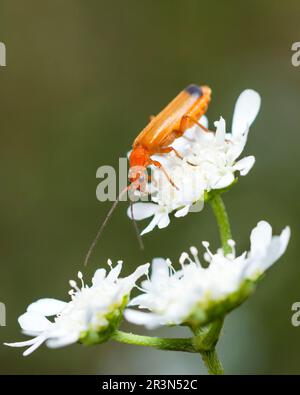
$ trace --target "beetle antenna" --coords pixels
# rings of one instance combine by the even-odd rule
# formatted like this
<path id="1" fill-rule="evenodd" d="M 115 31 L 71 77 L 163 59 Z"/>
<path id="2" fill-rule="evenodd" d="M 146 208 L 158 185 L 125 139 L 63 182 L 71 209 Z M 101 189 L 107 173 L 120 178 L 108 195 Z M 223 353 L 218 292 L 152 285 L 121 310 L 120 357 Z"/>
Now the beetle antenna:
<path id="1" fill-rule="evenodd" d="M 141 236 L 139 230 L 137 223 L 134 217 L 133 204 L 131 200 L 130 202 L 131 218 L 133 222 L 134 227 L 136 234 L 137 239 L 141 250 L 143 251 L 144 249 L 144 244 Z"/>
<path id="2" fill-rule="evenodd" d="M 113 204 L 107 214 L 103 222 L 101 222 L 100 226 L 94 239 L 87 253 L 84 261 L 84 265 L 86 266 L 93 251 L 97 243 L 100 238 L 105 227 L 123 195 L 129 190 L 131 186 L 129 185 L 121 191 L 115 202 Z"/>

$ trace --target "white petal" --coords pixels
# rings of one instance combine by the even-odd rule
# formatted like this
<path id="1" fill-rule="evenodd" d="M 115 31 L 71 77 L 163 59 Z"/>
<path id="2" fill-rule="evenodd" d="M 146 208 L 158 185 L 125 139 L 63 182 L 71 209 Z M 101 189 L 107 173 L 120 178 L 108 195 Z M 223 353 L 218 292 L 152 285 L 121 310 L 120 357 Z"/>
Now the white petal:
<path id="1" fill-rule="evenodd" d="M 212 185 L 212 189 L 219 189 L 224 188 L 230 185 L 234 180 L 234 176 L 232 172 L 227 172 L 224 176 L 220 177 L 216 183 Z"/>
<path id="2" fill-rule="evenodd" d="M 251 248 L 250 250 L 251 254 L 255 255 L 264 252 L 267 247 L 270 243 L 272 238 L 272 228 L 268 222 L 264 221 L 260 221 L 257 225 L 252 231 L 250 236 Z"/>
<path id="3" fill-rule="evenodd" d="M 176 211 L 174 215 L 178 218 L 186 216 L 188 214 L 190 207 L 191 206 L 187 205 L 182 208 Z"/>
<path id="4" fill-rule="evenodd" d="M 248 127 L 242 136 L 237 136 L 239 137 L 235 139 L 229 138 L 230 142 L 231 141 L 227 155 L 228 157 L 228 161 L 234 162 L 241 154 L 243 151 L 247 141 L 249 130 L 249 128 Z"/>
<path id="5" fill-rule="evenodd" d="M 260 108 L 261 100 L 260 95 L 255 91 L 251 89 L 247 89 L 242 92 L 239 97 L 235 105 L 232 124 L 232 133 L 234 137 L 243 134 L 247 128 L 249 128 L 255 119 L 258 113 Z"/>
<path id="6" fill-rule="evenodd" d="M 239 171 L 241 176 L 246 176 L 253 166 L 255 162 L 255 157 L 253 156 L 249 156 L 240 160 L 234 165 L 234 169 Z"/>
<path id="7" fill-rule="evenodd" d="M 140 306 L 142 308 L 146 308 L 146 305 L 149 300 L 149 296 L 145 293 L 137 296 L 130 300 L 127 306 Z"/>
<path id="8" fill-rule="evenodd" d="M 166 260 L 163 258 L 155 258 L 152 260 L 151 271 L 151 281 L 156 282 L 154 281 L 158 281 L 161 279 L 165 279 L 169 277 L 169 267 Z"/>
<path id="9" fill-rule="evenodd" d="M 141 236 L 152 231 L 158 223 L 160 219 L 160 216 L 159 215 L 155 215 L 151 221 L 145 229 L 141 232 Z"/>
<path id="10" fill-rule="evenodd" d="M 75 332 L 55 339 L 51 339 L 46 342 L 47 346 L 50 348 L 58 348 L 66 346 L 77 342 L 79 338 L 80 335 L 77 333 Z"/>
<path id="11" fill-rule="evenodd" d="M 130 292 L 133 287 L 138 279 L 145 274 L 147 274 L 149 269 L 150 264 L 148 263 L 138 267 L 132 274 L 124 279 L 122 280 L 126 282 L 125 293 L 126 293 Z"/>
<path id="12" fill-rule="evenodd" d="M 131 276 L 133 276 L 137 279 L 143 275 L 148 273 L 150 265 L 151 264 L 147 263 L 138 267 L 137 268 Z"/>
<path id="13" fill-rule="evenodd" d="M 112 269 L 111 269 L 106 278 L 107 281 L 114 282 L 116 281 L 122 269 L 122 262 L 120 262 Z"/>
<path id="14" fill-rule="evenodd" d="M 35 338 L 36 342 L 30 347 L 25 351 L 23 352 L 23 356 L 27 356 L 31 354 L 33 352 L 40 346 L 42 345 L 42 343 L 47 339 L 43 336 L 42 336 Z"/>
<path id="15" fill-rule="evenodd" d="M 221 144 L 224 143 L 225 139 L 226 129 L 226 125 L 225 120 L 221 117 L 220 116 L 220 120 L 216 122 L 215 123 L 216 127 L 217 127 L 215 135 L 217 144 Z"/>
<path id="16" fill-rule="evenodd" d="M 40 337 L 38 336 L 36 337 L 26 341 L 10 343 L 4 343 L 4 345 L 11 347 L 21 347 L 30 346 L 36 343 L 37 340 L 36 339 Z"/>
<path id="17" fill-rule="evenodd" d="M 265 256 L 262 260 L 262 262 L 261 266 L 263 270 L 266 270 L 282 256 L 286 249 L 289 241 L 290 235 L 290 229 L 291 228 L 287 227 L 282 232 L 280 236 L 274 236 L 266 252 Z"/>
<path id="18" fill-rule="evenodd" d="M 168 226 L 170 222 L 170 219 L 168 213 L 163 213 L 160 218 L 158 224 L 158 228 L 161 229 L 162 229 Z"/>
<path id="19" fill-rule="evenodd" d="M 124 313 L 124 318 L 125 316 L 126 320 L 137 325 L 144 325 L 148 327 L 159 326 L 156 319 L 154 319 L 154 315 L 150 313 L 147 313 L 130 309 L 126 309 Z"/>
<path id="20" fill-rule="evenodd" d="M 51 316 L 56 315 L 62 311 L 63 309 L 67 304 L 67 303 L 56 299 L 48 298 L 43 298 L 33 303 L 28 306 L 27 311 L 30 312 L 39 313 L 40 315 L 47 316 Z"/>
<path id="21" fill-rule="evenodd" d="M 196 202 L 189 207 L 189 212 L 199 212 L 203 210 L 204 206 L 204 200 L 197 200 Z"/>
<path id="22" fill-rule="evenodd" d="M 40 314 L 35 312 L 26 312 L 18 318 L 18 321 L 21 327 L 24 331 L 28 331 L 41 332 L 47 329 L 51 323 L 49 320 Z"/>
<path id="23" fill-rule="evenodd" d="M 132 207 L 134 219 L 137 220 L 141 220 L 150 217 L 154 215 L 157 209 L 157 204 L 152 203 L 148 203 L 139 202 L 135 203 L 134 203 Z M 132 215 L 131 208 L 130 206 L 127 210 L 127 213 L 128 217 L 132 219 Z"/>
<path id="24" fill-rule="evenodd" d="M 289 226 L 288 226 L 284 228 L 284 229 L 279 237 L 280 237 L 281 246 L 280 251 L 280 255 L 281 255 L 285 252 L 289 242 L 291 234 L 291 230 Z"/>
<path id="25" fill-rule="evenodd" d="M 200 124 L 207 128 L 209 127 L 209 125 L 208 118 L 204 115 L 200 118 L 199 122 Z"/>
<path id="26" fill-rule="evenodd" d="M 4 343 L 4 345 L 11 347 L 18 347 L 31 346 L 22 354 L 25 356 L 29 355 L 31 353 L 43 343 L 46 339 L 47 338 L 43 335 L 41 335 L 27 341 L 12 343 Z"/>
<path id="27" fill-rule="evenodd" d="M 99 268 L 101 269 L 97 269 L 93 276 L 92 281 L 93 286 L 98 286 L 102 283 L 106 276 L 106 270 L 103 268 Z"/>
<path id="28" fill-rule="evenodd" d="M 264 221 L 260 221 L 260 226 L 254 229 L 251 235 L 251 249 L 248 260 L 248 265 L 246 273 L 248 276 L 252 277 L 262 273 L 266 270 L 282 256 L 286 249 L 289 241 L 290 235 L 290 228 L 286 227 L 282 232 L 280 236 L 274 236 L 270 238 L 270 234 L 271 228 L 269 224 Z"/>

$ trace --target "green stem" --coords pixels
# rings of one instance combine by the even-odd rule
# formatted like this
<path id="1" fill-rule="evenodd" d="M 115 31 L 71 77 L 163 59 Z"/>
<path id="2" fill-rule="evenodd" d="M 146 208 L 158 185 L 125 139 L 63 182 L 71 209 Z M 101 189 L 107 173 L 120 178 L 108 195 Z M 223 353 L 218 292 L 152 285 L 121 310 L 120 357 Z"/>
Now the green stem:
<path id="1" fill-rule="evenodd" d="M 203 361 L 209 373 L 217 375 L 225 373 L 224 371 L 215 349 L 216 345 L 218 341 L 223 324 L 225 318 L 221 318 L 202 328 L 192 328 L 195 335 L 195 341 L 200 349 L 200 353 Z M 215 193 L 209 200 L 217 222 L 224 255 L 231 253 L 233 248 L 227 242 L 232 238 L 230 224 L 224 203 L 219 193 Z"/>
<path id="2" fill-rule="evenodd" d="M 224 318 L 220 318 L 209 324 L 203 327 L 197 328 L 191 328 L 195 336 L 194 340 L 196 344 L 197 349 L 201 351 L 201 350 L 208 351 L 215 348 L 216 345 L 219 338 L 220 332 L 223 326 L 224 320 Z"/>
<path id="3" fill-rule="evenodd" d="M 229 239 L 232 239 L 231 230 L 229 220 L 225 206 L 220 194 L 215 194 L 209 201 L 217 221 L 220 236 L 223 250 L 225 255 L 229 254 L 232 250 L 228 242 Z"/>
<path id="4" fill-rule="evenodd" d="M 203 361 L 209 373 L 210 374 L 219 375 L 224 374 L 224 370 L 216 352 L 215 347 L 219 338 L 221 330 L 225 319 L 221 318 L 203 327 L 197 328 L 192 328 L 193 332 L 195 336 L 194 340 L 199 351 Z"/>
<path id="5" fill-rule="evenodd" d="M 146 336 L 138 335 L 117 330 L 116 330 L 110 338 L 114 340 L 123 343 L 136 345 L 156 348 L 161 350 L 182 351 L 194 353 L 200 350 L 196 349 L 194 344 L 193 339 L 185 338 L 163 338 Z"/>
<path id="6" fill-rule="evenodd" d="M 224 370 L 222 365 L 218 357 L 215 349 L 211 349 L 213 350 L 206 351 L 202 351 L 201 354 L 202 359 L 209 373 L 209 374 L 216 375 L 220 375 L 224 374 Z"/>

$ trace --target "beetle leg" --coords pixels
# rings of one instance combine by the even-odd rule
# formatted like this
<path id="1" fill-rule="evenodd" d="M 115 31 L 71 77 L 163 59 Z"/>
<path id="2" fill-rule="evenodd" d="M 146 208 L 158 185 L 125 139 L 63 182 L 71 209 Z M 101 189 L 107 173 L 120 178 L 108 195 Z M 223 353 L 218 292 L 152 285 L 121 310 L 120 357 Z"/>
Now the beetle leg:
<path id="1" fill-rule="evenodd" d="M 162 170 L 166 177 L 173 187 L 177 189 L 178 191 L 179 189 L 174 182 L 170 177 L 167 172 L 166 170 L 160 162 L 154 160 L 150 160 L 150 164 L 152 164 L 158 168 Z"/>
<path id="2" fill-rule="evenodd" d="M 210 130 L 203 125 L 197 120 L 191 116 L 187 115 L 184 115 L 181 120 L 179 130 L 180 131 L 182 135 L 183 134 L 185 130 L 189 128 L 194 124 L 198 125 L 201 129 L 205 131 L 205 132 L 214 133 L 214 132 Z"/>
<path id="3" fill-rule="evenodd" d="M 173 147 L 169 146 L 170 147 L 161 148 L 159 154 L 162 153 L 167 153 L 174 152 L 175 154 L 178 158 L 183 160 L 183 156 L 175 149 Z"/>
<path id="4" fill-rule="evenodd" d="M 162 149 L 161 149 L 159 153 L 165 153 L 174 152 L 177 157 L 182 160 L 185 158 L 176 150 L 172 147 L 167 147 Z M 197 165 L 190 162 L 191 161 L 186 161 L 186 163 L 192 166 L 197 166 Z"/>

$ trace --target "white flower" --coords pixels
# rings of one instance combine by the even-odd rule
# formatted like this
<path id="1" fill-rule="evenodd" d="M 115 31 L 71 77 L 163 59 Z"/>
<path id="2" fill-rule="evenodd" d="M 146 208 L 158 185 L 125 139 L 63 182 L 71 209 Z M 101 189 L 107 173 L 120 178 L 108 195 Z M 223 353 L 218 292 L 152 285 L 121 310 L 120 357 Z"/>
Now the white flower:
<path id="1" fill-rule="evenodd" d="M 180 258 L 181 269 L 176 272 L 169 260 L 158 258 L 153 260 L 152 265 L 151 278 L 142 282 L 142 289 L 143 293 L 130 301 L 129 306 L 137 306 L 141 309 L 146 309 L 150 312 L 130 309 L 125 310 L 125 317 L 132 323 L 143 325 L 150 329 L 162 325 L 196 324 L 202 325 L 207 323 L 237 306 L 251 293 L 256 281 L 285 251 L 290 237 L 290 228 L 286 227 L 279 236 L 272 236 L 272 227 L 266 222 L 261 220 L 252 231 L 250 239 L 251 243 L 250 251 L 236 257 L 234 243 L 231 239 L 232 253 L 226 256 L 219 250 L 214 254 L 210 251 L 208 242 L 203 242 L 206 252 L 203 257 L 209 263 L 209 267 L 203 267 L 200 263 L 197 249 L 191 246 L 190 255 L 184 252 Z"/>
<path id="2" fill-rule="evenodd" d="M 221 189 L 229 186 L 234 180 L 237 172 L 242 176 L 246 175 L 254 164 L 255 160 L 254 156 L 250 156 L 237 160 L 245 146 L 249 130 L 258 113 L 260 106 L 260 97 L 258 93 L 249 89 L 242 92 L 237 101 L 234 110 L 231 133 L 227 133 L 225 120 L 221 117 L 219 121 L 215 122 L 216 133 L 205 132 L 198 125 L 186 131 L 183 137 L 176 139 L 172 145 L 185 159 L 178 159 L 173 152 L 165 155 L 156 155 L 152 158 L 158 160 L 164 167 L 177 188 L 171 185 L 163 172 L 156 168 L 152 167 L 151 182 L 148 189 L 152 202 L 140 202 L 133 205 L 133 212 L 135 219 L 139 220 L 151 217 L 153 218 L 147 227 L 143 230 L 142 234 L 148 233 L 156 227 L 165 228 L 170 223 L 169 214 L 174 211 L 176 217 L 181 217 L 186 215 L 190 212 L 200 211 L 204 204 L 205 193 L 215 189 Z M 201 117 L 200 123 L 207 128 L 208 124 L 206 117 Z M 130 207 L 127 216 L 132 217 Z"/>
<path id="3" fill-rule="evenodd" d="M 92 333 L 98 337 L 98 341 L 105 341 L 109 336 L 111 331 L 117 327 L 128 299 L 130 292 L 138 278 L 148 272 L 149 264 L 138 267 L 134 273 L 125 278 L 118 278 L 122 267 L 122 261 L 119 261 L 117 265 L 112 268 L 110 259 L 108 263 L 111 269 L 107 275 L 105 268 L 98 269 L 93 276 L 92 283 L 90 287 L 84 284 L 81 271 L 77 274 L 81 284 L 79 287 L 74 280 L 69 281 L 72 288 L 69 293 L 72 299 L 68 302 L 47 298 L 41 299 L 29 305 L 26 312 L 19 317 L 18 321 L 24 333 L 35 337 L 27 341 L 4 344 L 13 347 L 19 347 L 30 346 L 22 355 L 27 356 L 39 347 L 45 340 L 48 347 L 55 348 L 65 346 L 76 342 L 79 340 L 83 342 L 88 341 L 89 334 Z M 55 316 L 51 322 L 47 317 Z"/>

